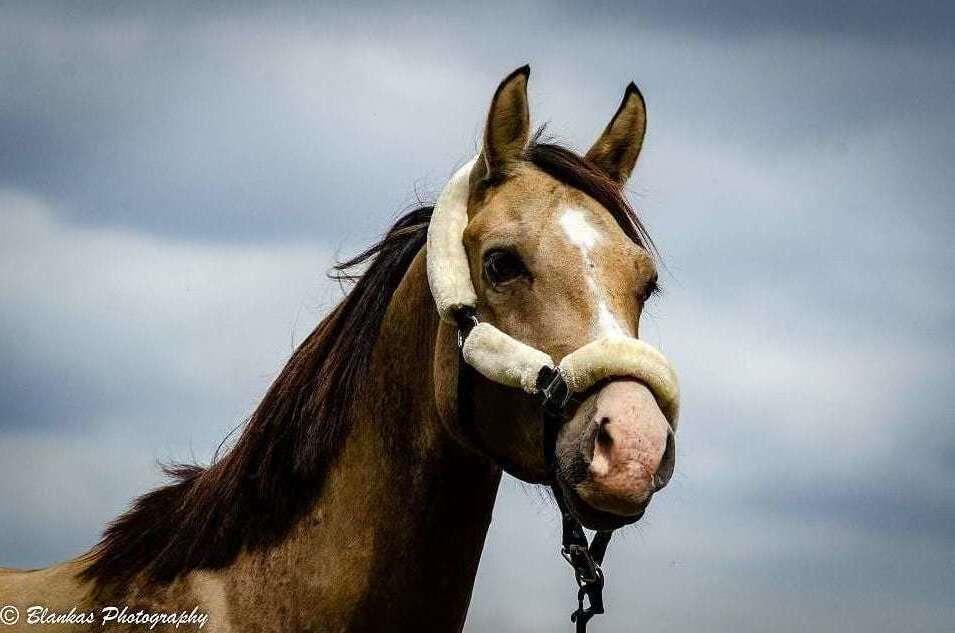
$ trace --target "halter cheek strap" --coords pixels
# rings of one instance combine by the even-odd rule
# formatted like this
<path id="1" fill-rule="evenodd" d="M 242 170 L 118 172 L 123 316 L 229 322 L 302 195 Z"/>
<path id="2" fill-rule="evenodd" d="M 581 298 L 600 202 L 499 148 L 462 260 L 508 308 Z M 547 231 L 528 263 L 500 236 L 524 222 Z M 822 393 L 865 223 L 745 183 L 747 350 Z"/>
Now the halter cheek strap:
<path id="1" fill-rule="evenodd" d="M 534 395 L 540 400 L 544 429 L 544 458 L 551 472 L 554 494 L 563 519 L 562 555 L 573 566 L 579 587 L 578 608 L 572 616 L 578 633 L 584 633 L 589 618 L 603 611 L 602 593 L 604 578 L 600 568 L 612 531 L 599 531 L 589 545 L 580 523 L 571 512 L 556 482 L 555 449 L 557 434 L 567 419 L 568 405 L 575 394 L 583 393 L 602 380 L 614 377 L 634 377 L 649 388 L 672 429 L 676 428 L 679 409 L 679 391 L 675 373 L 668 361 L 658 350 L 638 339 L 622 336 L 606 337 L 591 342 L 569 354 L 557 365 L 549 355 L 517 340 L 488 323 L 480 321 L 476 312 L 477 296 L 472 284 L 463 235 L 468 223 L 467 208 L 470 174 L 476 159 L 472 159 L 455 173 L 440 195 L 430 221 L 427 240 L 427 269 L 430 288 L 442 320 L 457 325 L 461 355 L 466 364 L 490 380 Z M 459 392 L 468 370 L 463 367 L 459 372 Z"/>

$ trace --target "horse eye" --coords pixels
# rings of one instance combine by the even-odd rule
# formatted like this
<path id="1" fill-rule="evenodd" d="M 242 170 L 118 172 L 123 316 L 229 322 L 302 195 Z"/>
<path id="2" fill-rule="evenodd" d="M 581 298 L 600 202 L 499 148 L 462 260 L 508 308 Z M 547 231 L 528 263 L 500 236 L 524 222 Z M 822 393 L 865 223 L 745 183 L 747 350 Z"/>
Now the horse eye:
<path id="1" fill-rule="evenodd" d="M 498 285 L 503 284 L 523 276 L 527 276 L 529 272 L 519 256 L 512 251 L 500 249 L 494 249 L 485 254 L 483 266 L 485 277 L 491 285 Z"/>

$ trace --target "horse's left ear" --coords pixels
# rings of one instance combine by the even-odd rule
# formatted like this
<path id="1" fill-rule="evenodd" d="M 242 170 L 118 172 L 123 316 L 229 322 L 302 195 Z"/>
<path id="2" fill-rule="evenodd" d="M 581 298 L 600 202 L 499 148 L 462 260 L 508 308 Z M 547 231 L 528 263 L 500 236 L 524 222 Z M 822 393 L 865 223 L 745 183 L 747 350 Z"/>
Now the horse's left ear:
<path id="1" fill-rule="evenodd" d="M 646 108 L 644 98 L 635 84 L 631 82 L 627 87 L 622 103 L 604 131 L 587 153 L 586 157 L 598 166 L 612 179 L 622 185 L 626 183 L 635 165 L 641 149 L 646 128 Z"/>

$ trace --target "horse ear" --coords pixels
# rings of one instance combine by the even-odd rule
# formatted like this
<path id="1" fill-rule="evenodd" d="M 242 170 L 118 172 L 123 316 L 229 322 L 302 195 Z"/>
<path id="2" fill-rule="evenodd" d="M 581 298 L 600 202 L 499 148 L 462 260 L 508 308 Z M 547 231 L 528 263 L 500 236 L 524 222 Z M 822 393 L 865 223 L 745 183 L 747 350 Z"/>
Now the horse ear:
<path id="1" fill-rule="evenodd" d="M 527 81 L 531 70 L 528 64 L 510 73 L 499 85 L 492 100 L 485 129 L 482 155 L 487 177 L 496 177 L 506 173 L 508 166 L 521 158 L 529 137 L 529 111 L 527 95 Z"/>
<path id="2" fill-rule="evenodd" d="M 631 82 L 627 87 L 623 100 L 616 113 L 601 135 L 587 153 L 586 157 L 598 166 L 612 179 L 622 185 L 627 181 L 634 167 L 641 149 L 646 127 L 646 108 L 644 98 L 635 84 Z"/>

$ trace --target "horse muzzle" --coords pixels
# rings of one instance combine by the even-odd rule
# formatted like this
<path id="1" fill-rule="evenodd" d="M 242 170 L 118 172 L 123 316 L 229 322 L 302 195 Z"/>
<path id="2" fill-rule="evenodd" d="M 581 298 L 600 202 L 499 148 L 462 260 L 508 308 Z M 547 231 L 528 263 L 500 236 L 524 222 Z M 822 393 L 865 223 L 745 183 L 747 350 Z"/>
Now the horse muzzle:
<path id="1" fill-rule="evenodd" d="M 675 461 L 675 441 L 671 427 L 650 389 L 635 379 L 614 379 L 591 390 L 566 424 L 560 429 L 556 444 L 556 478 L 571 510 L 586 527 L 603 530 L 612 529 L 634 522 L 642 517 L 653 495 L 666 485 L 673 473 Z"/>

